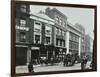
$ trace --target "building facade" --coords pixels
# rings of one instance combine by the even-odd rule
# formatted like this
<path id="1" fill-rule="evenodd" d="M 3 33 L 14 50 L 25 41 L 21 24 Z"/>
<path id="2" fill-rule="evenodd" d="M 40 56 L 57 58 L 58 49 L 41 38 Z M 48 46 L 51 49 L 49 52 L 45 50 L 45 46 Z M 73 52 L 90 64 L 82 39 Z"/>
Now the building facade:
<path id="1" fill-rule="evenodd" d="M 89 60 L 92 60 L 93 55 L 92 57 L 93 51 L 93 40 L 89 35 L 85 35 L 85 53 L 86 51 L 85 55 L 87 55 Z"/>
<path id="2" fill-rule="evenodd" d="M 68 48 L 67 52 L 70 53 L 70 52 L 74 54 L 75 56 L 80 57 L 81 53 L 81 32 L 77 29 L 70 23 L 68 21 L 68 25 L 67 38 L 67 48 Z"/>
<path id="3" fill-rule="evenodd" d="M 77 28 L 81 33 L 81 54 L 82 56 L 85 55 L 86 51 L 85 50 L 85 29 L 81 24 L 77 23 L 74 25 L 76 29 Z"/>
<path id="4" fill-rule="evenodd" d="M 30 14 L 30 6 L 28 5 L 17 5 L 16 10 L 16 65 L 25 65 L 31 61 L 37 61 L 35 62 L 40 63 L 40 57 L 44 57 L 45 56 L 48 61 L 52 58 L 57 59 L 59 59 L 60 62 L 63 61 L 65 55 L 71 52 L 72 53 L 78 55 L 76 56 L 80 56 L 81 50 L 81 44 L 82 33 L 78 30 L 75 28 L 74 28 L 72 24 L 68 23 L 67 18 L 64 14 L 55 8 L 49 9 L 51 8 L 47 8 L 46 7 L 45 12 L 41 11 L 36 14 Z"/>
<path id="5" fill-rule="evenodd" d="M 55 8 L 51 9 L 49 8 L 50 7 L 46 8 L 45 12 L 47 13 L 45 14 L 54 20 L 54 40 L 55 54 L 56 58 L 57 57 L 62 61 L 63 61 L 64 55 L 65 55 L 67 50 L 66 45 L 66 38 L 67 24 L 67 17 L 61 12 Z"/>
<path id="6" fill-rule="evenodd" d="M 29 42 L 30 38 L 29 32 L 30 28 L 29 25 L 30 13 L 29 15 L 30 10 L 30 6 L 28 5 L 18 5 L 17 3 L 16 8 L 16 20 L 15 18 L 16 26 L 15 24 L 16 32 L 16 65 L 25 65 L 27 62 L 27 53 L 30 49 L 29 50 L 30 40 Z"/>
<path id="7" fill-rule="evenodd" d="M 30 17 L 30 23 L 31 29 L 31 33 L 30 33 L 32 37 L 31 38 L 32 45 L 31 50 L 32 48 L 31 55 L 31 60 L 37 59 L 39 62 L 39 57 L 43 57 L 44 56 L 48 59 L 50 59 L 54 54 L 53 50 L 54 52 L 53 39 L 54 41 L 53 36 L 54 38 L 53 34 L 54 30 L 53 32 L 53 27 L 54 23 L 52 19 L 50 19 L 47 15 L 46 16 L 44 12 L 40 11 L 39 13 L 35 15 L 33 13 Z M 36 55 L 37 53 L 37 57 Z"/>

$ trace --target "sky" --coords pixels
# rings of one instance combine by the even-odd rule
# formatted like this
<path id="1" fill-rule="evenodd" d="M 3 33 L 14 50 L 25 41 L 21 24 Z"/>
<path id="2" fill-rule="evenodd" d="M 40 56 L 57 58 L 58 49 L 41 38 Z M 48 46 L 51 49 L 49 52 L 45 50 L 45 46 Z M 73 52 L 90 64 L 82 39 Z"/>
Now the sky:
<path id="1" fill-rule="evenodd" d="M 48 7 L 52 8 L 56 8 L 61 12 L 66 15 L 68 19 L 67 18 L 68 22 L 69 22 L 74 25 L 77 23 L 81 24 L 85 29 L 85 33 L 90 35 L 92 38 L 93 40 L 94 36 L 93 38 L 94 34 L 93 36 L 94 24 L 94 9 L 86 8 L 81 8 L 67 7 L 60 7 L 56 6 L 58 7 L 54 6 L 50 6 L 36 5 L 31 5 L 30 8 L 31 13 L 34 14 L 38 13 L 40 10 L 45 11 L 46 8 Z"/>

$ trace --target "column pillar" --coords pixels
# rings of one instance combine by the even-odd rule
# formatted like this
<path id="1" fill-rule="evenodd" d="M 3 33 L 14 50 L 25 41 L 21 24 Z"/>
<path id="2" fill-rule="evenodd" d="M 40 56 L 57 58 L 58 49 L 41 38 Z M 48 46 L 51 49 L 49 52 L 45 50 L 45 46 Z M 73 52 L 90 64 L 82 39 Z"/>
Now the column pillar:
<path id="1" fill-rule="evenodd" d="M 69 53 L 69 31 L 67 31 L 66 34 L 66 47 L 67 49 L 66 54 Z"/>
<path id="2" fill-rule="evenodd" d="M 53 49 L 53 55 L 55 58 L 55 51 Z"/>
<path id="3" fill-rule="evenodd" d="M 53 27 L 54 35 L 53 33 L 54 38 L 53 41 L 54 39 L 53 43 L 54 41 L 54 46 L 56 46 L 56 27 Z"/>
<path id="4" fill-rule="evenodd" d="M 32 48 L 28 47 L 27 52 L 27 65 L 31 60 L 31 49 Z"/>
<path id="5" fill-rule="evenodd" d="M 79 37 L 79 56 L 80 58 L 81 50 L 81 37 Z"/>

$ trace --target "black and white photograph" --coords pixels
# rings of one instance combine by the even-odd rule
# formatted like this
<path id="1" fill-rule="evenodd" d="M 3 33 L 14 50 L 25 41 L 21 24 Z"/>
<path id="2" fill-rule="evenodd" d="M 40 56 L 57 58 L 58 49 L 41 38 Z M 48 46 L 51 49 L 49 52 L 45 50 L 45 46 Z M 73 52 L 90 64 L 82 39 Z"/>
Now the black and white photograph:
<path id="1" fill-rule="evenodd" d="M 90 6 L 84 7 L 80 5 L 77 7 L 65 4 L 63 6 L 63 4 L 43 3 L 39 2 L 25 3 L 20 3 L 20 1 L 17 3 L 15 3 L 14 14 L 15 17 L 13 19 L 15 32 L 13 33 L 14 37 L 14 46 L 13 52 L 15 56 L 12 57 L 14 61 L 15 74 L 32 73 L 32 74 L 36 73 L 45 72 L 54 72 L 80 70 L 80 71 L 91 70 L 96 69 L 96 46 L 95 48 L 96 40 L 96 31 L 95 27 L 96 23 L 95 19 L 96 19 L 95 11 L 96 6 Z"/>

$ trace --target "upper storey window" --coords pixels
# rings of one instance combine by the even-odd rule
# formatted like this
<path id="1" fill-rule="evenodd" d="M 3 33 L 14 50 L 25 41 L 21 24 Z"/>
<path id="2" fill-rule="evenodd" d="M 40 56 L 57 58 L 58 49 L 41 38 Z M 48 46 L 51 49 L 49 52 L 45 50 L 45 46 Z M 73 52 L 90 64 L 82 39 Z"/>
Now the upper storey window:
<path id="1" fill-rule="evenodd" d="M 41 33 L 41 23 L 36 21 L 35 20 L 34 27 L 34 31 L 39 33 L 40 31 Z"/>
<path id="2" fill-rule="evenodd" d="M 55 23 L 58 24 L 59 22 L 59 17 L 57 16 L 55 16 Z"/>
<path id="3" fill-rule="evenodd" d="M 21 10 L 22 12 L 26 12 L 26 5 L 21 5 Z"/>
<path id="4" fill-rule="evenodd" d="M 20 26 L 21 26 L 25 27 L 26 25 L 26 20 L 24 19 L 20 19 Z"/>
<path id="5" fill-rule="evenodd" d="M 52 32 L 52 28 L 48 25 L 45 26 L 45 31 L 46 35 L 51 35 Z"/>

